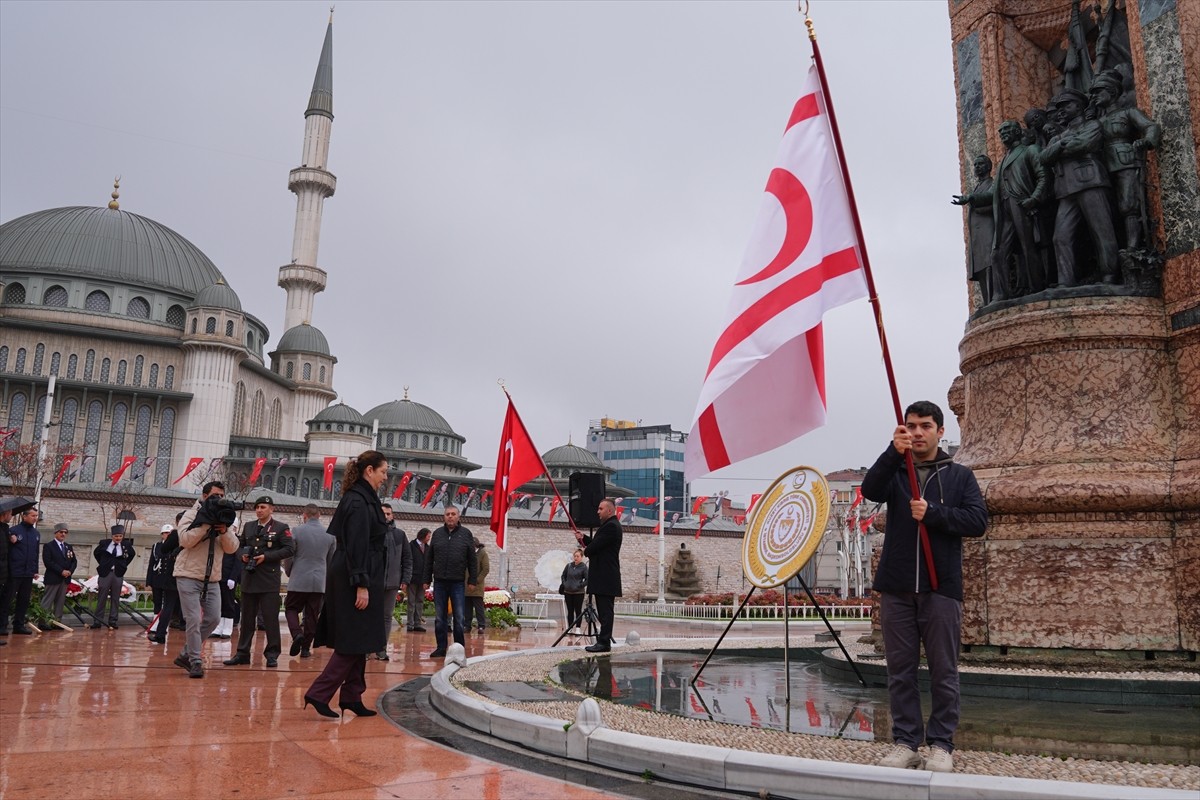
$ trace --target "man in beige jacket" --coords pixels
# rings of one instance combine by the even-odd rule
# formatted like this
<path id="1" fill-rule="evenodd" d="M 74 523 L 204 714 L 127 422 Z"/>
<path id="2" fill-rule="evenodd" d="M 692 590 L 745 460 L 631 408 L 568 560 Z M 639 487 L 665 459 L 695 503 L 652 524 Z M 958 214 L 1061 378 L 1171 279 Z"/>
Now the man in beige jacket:
<path id="1" fill-rule="evenodd" d="M 182 651 L 173 663 L 188 670 L 190 678 L 203 678 L 204 672 L 201 656 L 203 644 L 216 628 L 220 620 L 220 593 L 218 585 L 221 575 L 221 557 L 216 553 L 235 553 L 239 546 L 237 536 L 224 524 L 209 520 L 205 504 L 210 498 L 224 498 L 225 488 L 220 481 L 210 481 L 203 486 L 201 498 L 183 515 L 178 526 L 181 551 L 176 559 L 174 571 L 181 608 L 187 624 L 185 643 Z"/>

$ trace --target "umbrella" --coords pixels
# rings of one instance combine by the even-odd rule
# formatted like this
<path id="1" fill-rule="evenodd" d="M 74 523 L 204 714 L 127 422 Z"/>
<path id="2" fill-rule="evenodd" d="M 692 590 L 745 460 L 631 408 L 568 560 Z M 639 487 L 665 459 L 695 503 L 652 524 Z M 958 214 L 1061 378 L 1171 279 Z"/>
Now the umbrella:
<path id="1" fill-rule="evenodd" d="M 21 496 L 14 496 L 0 499 L 0 513 L 7 511 L 12 511 L 15 513 L 20 513 L 36 505 L 35 501 L 29 498 Z"/>
<path id="2" fill-rule="evenodd" d="M 565 566 L 571 559 L 571 554 L 561 550 L 552 550 L 543 554 L 539 559 L 535 567 L 535 577 L 539 584 L 550 592 L 556 592 L 562 581 L 562 573 Z"/>

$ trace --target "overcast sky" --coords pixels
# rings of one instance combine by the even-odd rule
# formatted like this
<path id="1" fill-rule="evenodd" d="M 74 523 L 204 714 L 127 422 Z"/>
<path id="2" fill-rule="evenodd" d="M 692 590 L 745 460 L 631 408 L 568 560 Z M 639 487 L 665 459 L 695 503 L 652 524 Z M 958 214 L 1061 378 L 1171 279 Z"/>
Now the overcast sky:
<path id="1" fill-rule="evenodd" d="M 404 394 L 439 411 L 467 441 L 463 453 L 492 474 L 504 409 L 503 378 L 540 449 L 584 440 L 589 421 L 605 416 L 689 429 L 705 369 L 776 149 L 811 56 L 796 2 L 342 2 L 334 17 L 334 121 L 329 164 L 339 188 L 325 204 L 318 265 L 329 273 L 328 288 L 316 298 L 313 323 L 325 333 L 336 357 L 335 388 L 359 412 Z M 192 241 L 221 269 L 247 309 L 271 328 L 270 350 L 283 332 L 284 291 L 276 285 L 278 267 L 290 260 L 296 198 L 286 188 L 288 170 L 299 165 L 306 106 L 328 18 L 328 2 L 14 2 L 0 4 L 0 221 L 58 206 L 106 204 L 114 175 L 121 175 L 121 208 L 162 222 Z M 902 401 L 929 398 L 942 405 L 958 366 L 957 347 L 967 317 L 962 216 L 948 199 L 960 191 L 948 9 L 945 1 L 812 0 L 811 9 L 822 47 L 888 330 Z M 792 465 L 807 464 L 826 471 L 870 464 L 889 440 L 894 417 L 869 306 L 864 299 L 826 316 L 829 425 L 788 445 L 692 484 L 697 495 L 726 489 L 742 500 Z M 946 438 L 959 438 L 951 417 Z"/>

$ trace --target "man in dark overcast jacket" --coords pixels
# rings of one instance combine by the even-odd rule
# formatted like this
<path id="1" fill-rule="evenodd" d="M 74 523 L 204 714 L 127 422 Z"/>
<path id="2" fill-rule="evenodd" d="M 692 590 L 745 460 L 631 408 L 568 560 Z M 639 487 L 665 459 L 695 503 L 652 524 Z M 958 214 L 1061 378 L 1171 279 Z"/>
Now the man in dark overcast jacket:
<path id="1" fill-rule="evenodd" d="M 589 652 L 607 652 L 612 648 L 615 598 L 622 595 L 622 581 L 620 571 L 620 552 L 623 534 L 613 501 L 606 498 L 600 502 L 597 513 L 601 521 L 593 536 L 583 536 L 582 541 L 585 545 L 584 554 L 589 559 L 588 578 L 588 593 L 593 596 L 600 625 L 596 643 L 584 649 Z"/>
<path id="2" fill-rule="evenodd" d="M 426 589 L 432 583 L 434 591 L 436 649 L 430 653 L 430 658 L 441 658 L 446 656 L 448 624 L 450 613 L 448 605 L 452 605 L 454 642 L 465 646 L 464 629 L 465 593 L 467 586 L 473 588 L 478 578 L 473 532 L 459 524 L 459 510 L 453 506 L 447 506 L 444 513 L 444 524 L 432 533 L 426 554 L 423 583 Z M 464 587 L 464 573 L 467 577 Z"/>

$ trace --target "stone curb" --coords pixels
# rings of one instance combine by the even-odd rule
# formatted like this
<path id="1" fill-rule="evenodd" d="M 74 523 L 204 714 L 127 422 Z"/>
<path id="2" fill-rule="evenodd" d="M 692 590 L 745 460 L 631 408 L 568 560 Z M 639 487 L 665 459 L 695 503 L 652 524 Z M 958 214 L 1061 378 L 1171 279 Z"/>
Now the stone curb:
<path id="1" fill-rule="evenodd" d="M 1115 785 L 950 773 L 946 774 L 799 758 L 675 741 L 599 727 L 586 734 L 563 722 L 473 698 L 455 688 L 449 680 L 461 667 L 449 664 L 431 677 L 431 703 L 440 713 L 468 728 L 549 755 L 573 759 L 631 774 L 650 773 L 665 780 L 756 794 L 763 790 L 782 797 L 895 800 L 1125 800 L 1133 788 L 1141 800 L 1194 800 L 1195 793 L 1185 790 L 1144 788 Z M 471 665 L 489 659 L 573 651 L 540 648 L 508 653 L 498 653 L 470 659 Z"/>

